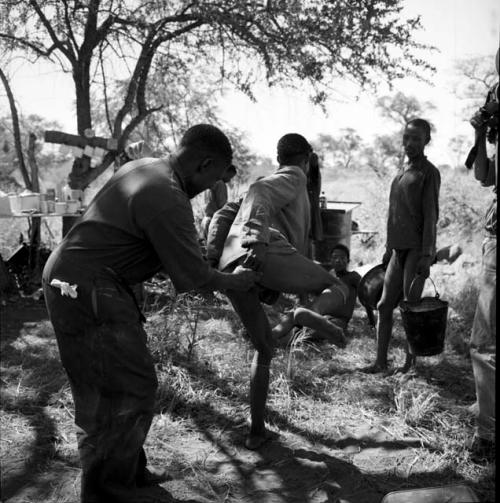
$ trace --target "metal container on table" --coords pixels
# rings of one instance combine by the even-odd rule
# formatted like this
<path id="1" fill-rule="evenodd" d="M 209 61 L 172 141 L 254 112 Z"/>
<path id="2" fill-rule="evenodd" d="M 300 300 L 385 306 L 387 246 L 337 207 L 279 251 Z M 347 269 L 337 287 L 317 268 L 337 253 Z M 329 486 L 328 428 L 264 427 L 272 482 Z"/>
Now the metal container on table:
<path id="1" fill-rule="evenodd" d="M 313 258 L 325 265 L 329 263 L 331 254 L 334 247 L 338 244 L 342 244 L 346 246 L 350 249 L 352 222 L 352 210 L 362 203 L 359 202 L 326 201 L 326 208 L 321 209 L 321 217 L 324 239 L 313 243 Z"/>
<path id="2" fill-rule="evenodd" d="M 21 212 L 26 211 L 33 211 L 37 212 L 40 211 L 40 193 L 31 193 L 29 194 L 21 194 L 17 197 L 19 197 L 19 206 Z"/>

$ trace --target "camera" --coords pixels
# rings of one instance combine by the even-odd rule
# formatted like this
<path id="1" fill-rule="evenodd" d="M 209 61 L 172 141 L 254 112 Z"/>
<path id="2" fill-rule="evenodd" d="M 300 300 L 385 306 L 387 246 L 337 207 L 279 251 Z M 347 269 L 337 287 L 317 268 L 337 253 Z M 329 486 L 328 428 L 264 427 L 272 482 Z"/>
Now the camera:
<path id="1" fill-rule="evenodd" d="M 497 83 L 489 90 L 487 96 L 485 104 L 481 107 L 476 115 L 479 120 L 479 127 L 487 127 L 487 140 L 491 143 L 495 143 L 498 133 L 498 121 L 499 99 L 498 95 L 499 91 L 499 85 Z"/>
<path id="2" fill-rule="evenodd" d="M 497 83 L 489 89 L 485 103 L 474 115 L 471 120 L 473 127 L 477 129 L 486 128 L 486 138 L 489 143 L 494 144 L 497 142 L 499 121 L 498 117 L 499 107 L 499 84 Z M 472 169 L 477 152 L 477 145 L 478 139 L 469 153 L 464 164 L 468 169 Z"/>

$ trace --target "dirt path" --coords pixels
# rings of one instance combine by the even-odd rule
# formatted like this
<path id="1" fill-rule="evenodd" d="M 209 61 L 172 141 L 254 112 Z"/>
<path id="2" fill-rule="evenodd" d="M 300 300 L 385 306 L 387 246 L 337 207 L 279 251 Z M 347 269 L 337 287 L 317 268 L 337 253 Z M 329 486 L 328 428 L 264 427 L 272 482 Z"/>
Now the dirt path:
<path id="1" fill-rule="evenodd" d="M 200 405 L 199 411 L 191 411 L 189 419 L 167 413 L 156 415 L 146 445 L 152 463 L 168 466 L 173 479 L 163 485 L 165 501 L 200 503 L 224 502 L 233 503 L 379 503 L 385 494 L 406 484 L 415 486 L 419 476 L 411 470 L 422 469 L 420 456 L 421 440 L 414 438 L 395 438 L 385 423 L 369 421 L 353 424 L 348 422 L 335 442 L 321 436 L 306 436 L 303 431 L 291 428 L 281 431 L 279 437 L 255 453 L 242 448 L 246 425 L 241 414 Z M 23 299 L 17 303 L 2 307 L 1 332 L 2 373 L 1 452 L 2 503 L 75 503 L 79 501 L 79 472 L 70 396 L 64 374 L 60 364 L 56 345 L 43 303 Z M 433 473 L 428 471 L 420 486 L 442 485 L 447 481 L 460 481 L 454 473 Z M 279 420 L 274 427 L 279 431 Z"/>

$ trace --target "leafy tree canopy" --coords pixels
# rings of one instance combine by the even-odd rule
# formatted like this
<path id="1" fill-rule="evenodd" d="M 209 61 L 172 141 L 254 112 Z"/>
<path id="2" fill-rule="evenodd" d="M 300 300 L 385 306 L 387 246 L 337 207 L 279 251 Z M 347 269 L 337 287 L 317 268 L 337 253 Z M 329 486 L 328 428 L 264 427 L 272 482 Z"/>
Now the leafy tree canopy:
<path id="1" fill-rule="evenodd" d="M 269 85 L 309 82 L 315 102 L 323 103 L 330 91 L 333 77 L 349 78 L 360 85 L 374 85 L 381 79 L 389 81 L 412 74 L 418 77 L 430 66 L 415 54 L 424 47 L 414 41 L 413 32 L 421 27 L 419 18 L 403 19 L 401 0 L 362 0 L 355 2 L 340 0 L 274 0 L 258 1 L 228 0 L 171 0 L 27 0 L 0 0 L 0 37 L 7 50 L 20 51 L 32 58 L 46 58 L 71 73 L 75 85 L 77 129 L 80 134 L 94 125 L 91 88 L 100 88 L 107 101 L 107 86 L 115 78 L 126 79 L 125 91 L 115 115 L 107 117 L 113 134 L 122 149 L 133 130 L 150 115 L 163 107 L 150 87 L 150 78 L 161 65 L 185 64 L 192 57 L 195 62 L 186 66 L 187 73 L 200 64 L 217 70 L 220 84 L 231 84 L 251 96 L 254 83 L 264 77 Z M 84 187 L 112 163 L 114 155 L 110 153 L 97 168 L 90 169 L 90 161 L 84 158 L 75 162 L 69 181 L 72 187 Z M 173 83 L 165 81 L 166 90 Z"/>

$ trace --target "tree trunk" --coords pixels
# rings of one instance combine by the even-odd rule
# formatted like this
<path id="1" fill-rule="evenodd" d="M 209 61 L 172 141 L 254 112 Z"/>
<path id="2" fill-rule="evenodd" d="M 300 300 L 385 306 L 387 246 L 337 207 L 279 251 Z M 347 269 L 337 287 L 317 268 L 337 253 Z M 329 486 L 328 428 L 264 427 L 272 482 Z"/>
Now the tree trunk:
<path id="1" fill-rule="evenodd" d="M 22 147 L 20 130 L 17 109 L 10 85 L 6 76 L 0 68 L 0 78 L 2 81 L 6 91 L 10 107 L 13 126 L 13 132 L 16 151 L 19 163 L 19 167 L 21 171 L 26 188 L 32 191 L 32 185 L 25 163 Z"/>
<path id="2" fill-rule="evenodd" d="M 75 84 L 76 98 L 77 126 L 78 135 L 84 136 L 85 129 L 92 128 L 90 96 L 90 64 L 84 58 L 73 71 L 73 79 Z M 89 184 L 90 158 L 85 156 L 80 158 L 75 159 L 70 173 L 68 177 L 68 184 L 71 189 L 80 190 L 84 190 Z M 77 217 L 62 217 L 62 235 L 64 237 L 75 222 Z"/>
<path id="3" fill-rule="evenodd" d="M 30 264 L 32 271 L 32 281 L 37 284 L 41 281 L 40 255 L 41 233 L 41 217 L 33 217 L 31 221 L 29 241 L 31 250 L 36 250 L 32 256 L 34 257 L 34 263 Z M 36 161 L 35 152 L 36 137 L 34 133 L 29 133 L 28 154 L 28 161 L 31 173 L 32 189 L 35 192 L 40 192 L 38 170 L 38 166 Z"/>

